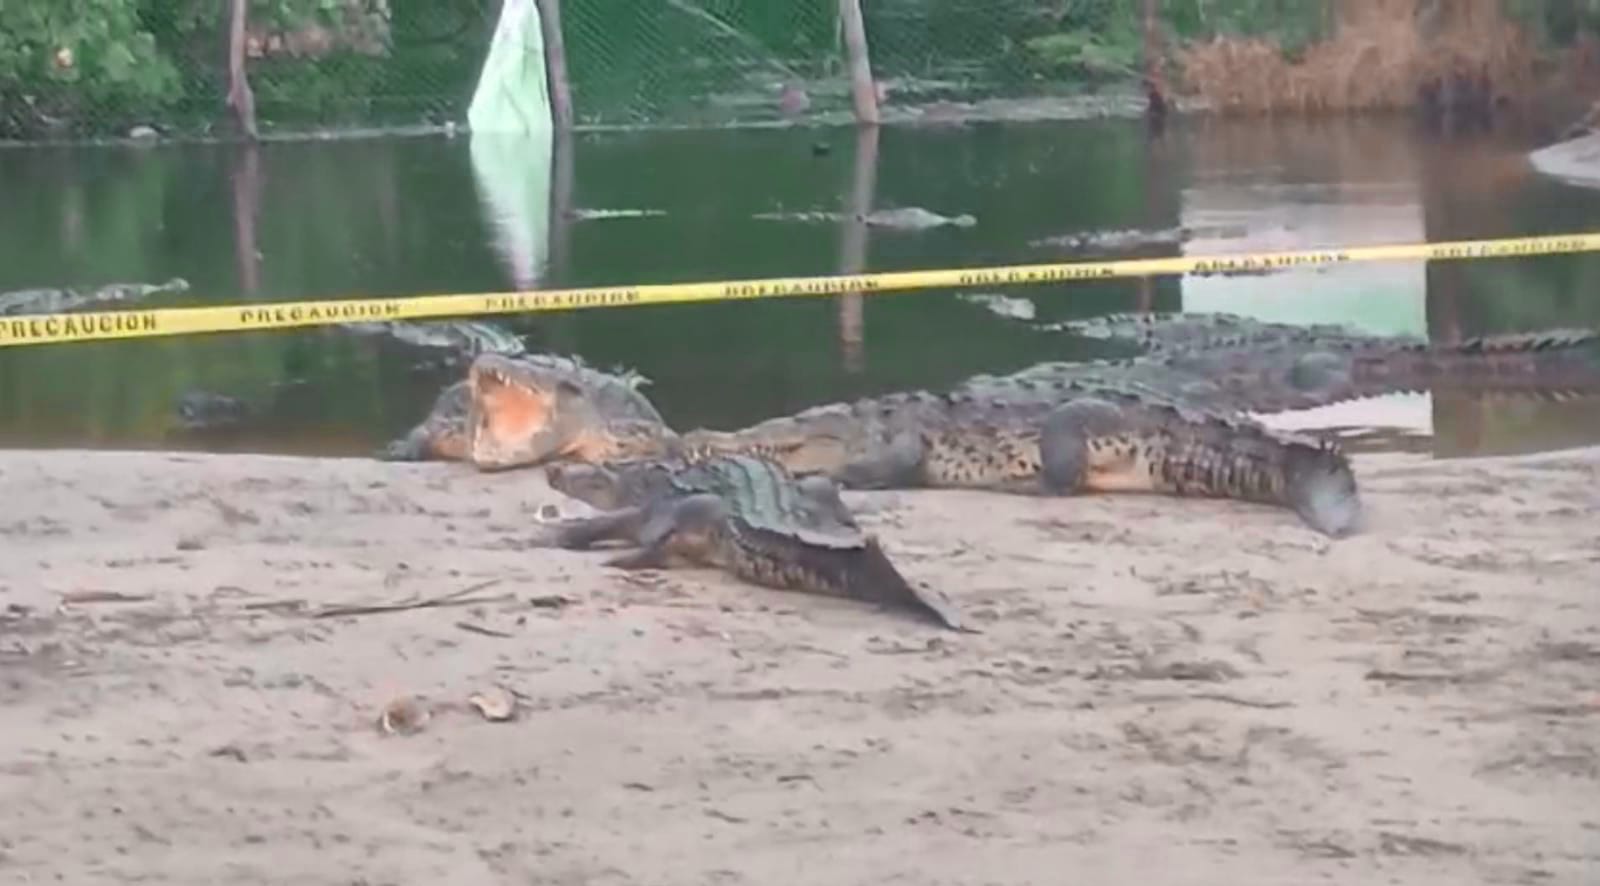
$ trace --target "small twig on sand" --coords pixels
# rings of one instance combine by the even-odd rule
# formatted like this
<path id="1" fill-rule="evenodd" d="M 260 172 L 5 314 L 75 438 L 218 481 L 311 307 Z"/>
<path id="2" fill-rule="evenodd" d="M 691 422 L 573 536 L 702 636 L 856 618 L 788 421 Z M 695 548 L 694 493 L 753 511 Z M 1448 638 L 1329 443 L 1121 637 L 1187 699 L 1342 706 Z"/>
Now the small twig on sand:
<path id="1" fill-rule="evenodd" d="M 153 595 L 143 594 L 129 594 L 115 591 L 97 590 L 63 592 L 61 598 L 63 604 L 117 603 L 130 602 L 145 602 L 153 599 Z"/>
<path id="2" fill-rule="evenodd" d="M 454 624 L 458 628 L 470 632 L 492 637 L 501 638 L 513 638 L 514 634 L 463 621 L 459 621 Z"/>
<path id="3" fill-rule="evenodd" d="M 257 602 L 245 604 L 242 608 L 247 611 L 298 611 L 306 608 L 306 601 L 297 599 Z"/>
<path id="4" fill-rule="evenodd" d="M 708 816 L 728 823 L 737 824 L 748 822 L 746 818 L 730 814 L 714 808 L 706 808 L 704 813 Z"/>
<path id="5" fill-rule="evenodd" d="M 405 602 L 356 605 L 340 605 L 321 608 L 309 614 L 314 618 L 322 618 L 378 614 L 419 609 L 486 604 L 514 599 L 514 594 L 505 594 L 488 597 L 473 597 L 468 595 L 498 583 L 501 579 L 491 579 L 446 595 Z"/>
<path id="6" fill-rule="evenodd" d="M 1280 709 L 1292 707 L 1292 703 L 1285 701 L 1257 700 L 1225 693 L 1209 692 L 1197 693 L 1136 696 L 1135 701 L 1145 703 L 1197 700 L 1206 700 L 1259 709 Z"/>
<path id="7" fill-rule="evenodd" d="M 1364 675 L 1367 680 L 1386 682 L 1451 683 L 1481 682 L 1489 679 L 1492 675 L 1481 673 L 1458 673 L 1406 672 L 1390 671 L 1378 669 L 1370 671 Z"/>

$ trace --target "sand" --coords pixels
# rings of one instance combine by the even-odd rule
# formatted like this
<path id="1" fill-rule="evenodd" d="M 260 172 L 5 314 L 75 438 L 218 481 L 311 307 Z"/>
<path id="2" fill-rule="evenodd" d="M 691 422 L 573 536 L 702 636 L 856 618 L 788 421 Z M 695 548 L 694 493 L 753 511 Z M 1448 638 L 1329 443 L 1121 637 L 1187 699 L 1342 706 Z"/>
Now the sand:
<path id="1" fill-rule="evenodd" d="M 1600 447 L 1525 457 L 1446 462 L 1396 454 L 1355 457 L 1370 517 L 1365 535 L 1330 543 L 1282 510 L 1139 495 L 1048 500 L 945 491 L 848 494 L 909 576 L 943 590 L 984 633 L 944 633 L 854 603 L 751 588 L 713 571 L 623 574 L 599 566 L 606 554 L 529 549 L 530 525 L 541 504 L 560 500 L 534 471 L 482 476 L 466 466 L 273 457 L 61 452 L 0 453 L 0 706 L 0 882 L 216 884 L 794 884 L 1165 883 L 1600 883 Z M 476 604 L 341 616 L 330 607 L 448 597 Z M 377 726 L 386 704 L 407 696 L 430 715 L 414 732 Z M 490 720 L 468 700 L 500 687 L 519 703 L 511 720 Z"/>

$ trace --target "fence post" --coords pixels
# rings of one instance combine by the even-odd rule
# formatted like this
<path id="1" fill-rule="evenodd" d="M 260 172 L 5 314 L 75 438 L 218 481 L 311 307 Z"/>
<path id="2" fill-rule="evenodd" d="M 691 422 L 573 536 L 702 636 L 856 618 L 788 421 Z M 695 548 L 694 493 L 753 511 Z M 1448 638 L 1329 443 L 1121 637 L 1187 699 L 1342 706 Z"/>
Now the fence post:
<path id="1" fill-rule="evenodd" d="M 246 27 L 248 11 L 247 0 L 232 0 L 230 7 L 226 63 L 228 78 L 227 105 L 232 108 L 238 127 L 247 139 L 253 141 L 258 138 L 257 125 L 253 95 L 247 76 L 245 64 L 246 44 Z"/>
<path id="2" fill-rule="evenodd" d="M 574 117 L 566 61 L 566 56 L 560 14 L 560 0 L 537 0 L 544 45 L 547 80 L 554 124 L 557 131 L 566 131 L 572 128 Z"/>
<path id="3" fill-rule="evenodd" d="M 244 294 L 252 296 L 258 293 L 260 285 L 260 258 L 258 252 L 257 220 L 259 216 L 261 185 L 259 147 L 255 142 L 250 142 L 236 147 L 231 156 L 230 173 L 235 258 L 239 288 Z"/>
<path id="4" fill-rule="evenodd" d="M 1161 55 L 1162 49 L 1159 32 L 1160 27 L 1158 0 L 1144 0 L 1142 14 L 1142 28 L 1144 63 L 1144 87 L 1147 98 L 1146 114 L 1148 119 L 1159 122 L 1164 119 L 1167 109 L 1166 88 Z"/>
<path id="5" fill-rule="evenodd" d="M 855 151 L 846 217 L 842 224 L 839 270 L 841 274 L 856 274 L 866 269 L 869 231 L 864 217 L 873 211 L 878 157 L 879 127 L 874 125 L 856 127 Z M 864 365 L 864 295 L 860 292 L 848 292 L 838 296 L 840 343 L 846 372 L 860 372 Z"/>
<path id="6" fill-rule="evenodd" d="M 839 12 L 850 71 L 855 115 L 859 123 L 877 125 L 880 121 L 876 90 L 871 71 L 867 36 L 859 0 L 839 0 Z"/>

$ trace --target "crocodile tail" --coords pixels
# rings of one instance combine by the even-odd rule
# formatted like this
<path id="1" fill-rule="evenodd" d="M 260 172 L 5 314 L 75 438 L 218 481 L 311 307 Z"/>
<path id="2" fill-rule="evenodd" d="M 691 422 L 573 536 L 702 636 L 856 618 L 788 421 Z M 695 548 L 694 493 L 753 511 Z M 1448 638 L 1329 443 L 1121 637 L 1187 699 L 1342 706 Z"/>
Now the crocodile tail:
<path id="1" fill-rule="evenodd" d="M 1540 332 L 1492 334 L 1447 344 L 1419 343 L 1389 354 L 1362 355 L 1355 361 L 1353 385 L 1364 392 L 1436 389 L 1477 393 L 1504 393 L 1551 399 L 1600 396 L 1600 329 L 1555 329 Z"/>
<path id="2" fill-rule="evenodd" d="M 952 608 L 934 595 L 915 588 L 890 561 L 876 536 L 867 535 L 863 547 L 839 554 L 846 558 L 843 586 L 850 597 L 902 612 L 947 628 L 963 630 L 961 621 Z"/>

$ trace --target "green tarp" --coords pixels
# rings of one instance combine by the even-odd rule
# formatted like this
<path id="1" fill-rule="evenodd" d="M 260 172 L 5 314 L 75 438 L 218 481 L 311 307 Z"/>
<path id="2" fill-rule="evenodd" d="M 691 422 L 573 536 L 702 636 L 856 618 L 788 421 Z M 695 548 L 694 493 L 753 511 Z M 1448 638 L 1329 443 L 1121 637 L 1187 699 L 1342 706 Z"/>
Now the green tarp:
<path id="1" fill-rule="evenodd" d="M 499 21 L 467 116 L 470 129 L 476 133 L 512 133 L 526 135 L 544 135 L 550 133 L 552 121 L 539 13 L 534 0 L 504 0 Z"/>
<path id="2" fill-rule="evenodd" d="M 470 155 L 480 200 L 511 279 L 519 289 L 531 289 L 544 268 L 548 250 L 552 172 L 553 131 L 539 14 L 534 0 L 505 0 L 497 28 L 467 117 L 471 132 Z"/>

